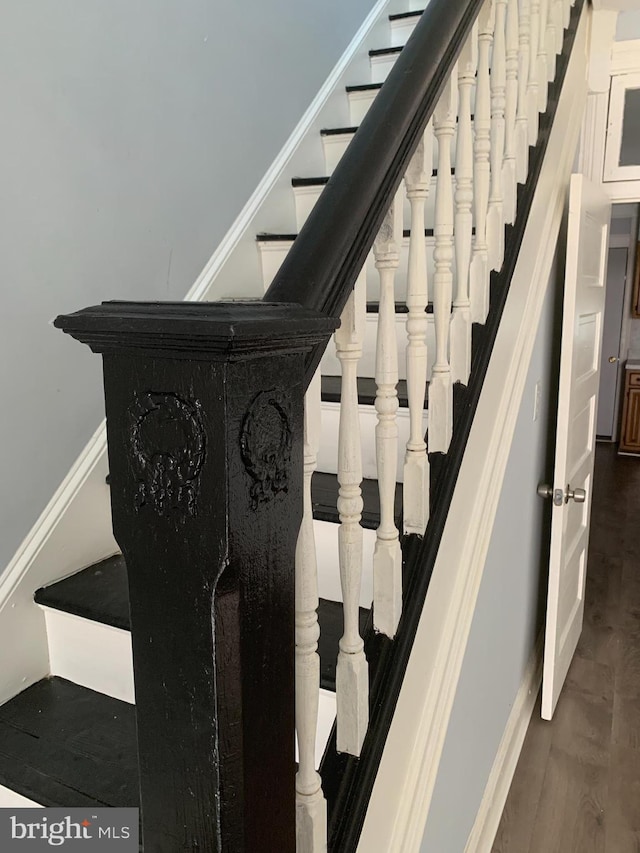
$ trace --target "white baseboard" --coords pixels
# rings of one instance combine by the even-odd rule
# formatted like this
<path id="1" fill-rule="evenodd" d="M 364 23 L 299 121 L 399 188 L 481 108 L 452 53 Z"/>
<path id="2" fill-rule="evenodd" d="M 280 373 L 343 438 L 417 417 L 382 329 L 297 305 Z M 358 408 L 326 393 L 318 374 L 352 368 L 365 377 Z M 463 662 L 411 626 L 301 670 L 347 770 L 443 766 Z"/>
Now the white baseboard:
<path id="1" fill-rule="evenodd" d="M 50 665 L 50 674 L 61 677 L 80 685 L 128 703 L 135 704 L 131 635 L 129 631 L 44 606 Z"/>
<path id="2" fill-rule="evenodd" d="M 561 224 L 586 95 L 588 11 L 586 6 L 581 18 L 518 260 L 458 478 L 429 588 L 357 848 L 362 853 L 378 850 L 388 853 L 418 853 L 421 846 L 466 649 L 507 464 Z"/>
<path id="3" fill-rule="evenodd" d="M 502 737 L 487 783 L 476 819 L 465 848 L 465 853 L 491 853 L 492 848 L 534 708 L 542 680 L 542 669 L 543 633 L 541 632 L 527 666 Z"/>

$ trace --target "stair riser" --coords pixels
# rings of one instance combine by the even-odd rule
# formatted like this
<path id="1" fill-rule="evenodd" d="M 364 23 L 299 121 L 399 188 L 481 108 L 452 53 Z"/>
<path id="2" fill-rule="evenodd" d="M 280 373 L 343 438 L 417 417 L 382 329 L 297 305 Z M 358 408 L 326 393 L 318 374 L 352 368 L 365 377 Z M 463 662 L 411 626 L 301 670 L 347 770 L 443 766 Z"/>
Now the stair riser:
<path id="1" fill-rule="evenodd" d="M 304 187 L 307 192 L 298 193 L 299 187 L 294 188 L 294 195 L 296 210 L 296 219 L 297 231 L 301 229 L 323 190 L 324 186 Z M 425 221 L 428 228 L 432 227 L 435 221 L 435 207 L 437 179 L 433 177 L 431 182 L 429 195 L 425 203 Z M 402 195 L 403 199 L 403 222 L 406 228 L 410 229 L 411 218 L 409 202 L 403 189 Z M 453 183 L 453 191 L 455 194 L 455 177 Z"/>
<path id="2" fill-rule="evenodd" d="M 322 140 L 325 163 L 326 175 L 330 176 L 332 174 L 354 136 L 354 133 L 343 133 L 332 135 L 323 135 Z M 451 142 L 451 162 L 455 167 L 457 149 L 456 145 L 457 141 L 457 129 L 453 135 Z M 436 169 L 438 164 L 438 145 L 437 140 L 433 139 L 433 168 Z M 366 107 L 370 107 L 373 100 L 372 98 L 366 106 L 367 102 L 358 104 L 358 109 L 362 110 Z M 352 119 L 354 126 L 359 125 L 363 119 L 356 120 L 353 116 Z M 433 179 L 432 186 L 435 186 L 435 179 Z"/>
<path id="3" fill-rule="evenodd" d="M 380 83 L 385 81 L 399 54 L 384 54 L 376 56 L 370 56 L 370 72 L 371 78 L 370 82 L 375 83 Z"/>
<path id="4" fill-rule="evenodd" d="M 63 677 L 75 683 L 135 705 L 132 651 L 130 634 L 92 620 L 75 616 L 44 606 L 51 660 L 51 674 Z M 330 691 L 321 688 L 319 698 L 319 714 L 316 747 L 316 766 L 319 766 L 336 715 L 336 696 Z M 39 805 L 0 785 L 0 807 L 27 807 Z M 114 638 L 114 632 L 123 636 Z"/>
<path id="5" fill-rule="evenodd" d="M 314 529 L 318 567 L 318 575 L 319 597 L 334 601 L 342 601 L 342 593 L 340 583 L 338 541 L 338 525 L 331 522 L 314 520 Z M 363 529 L 363 564 L 364 568 L 359 603 L 361 607 L 370 608 L 373 600 L 373 579 L 372 574 L 373 554 L 376 538 L 375 530 Z"/>
<path id="6" fill-rule="evenodd" d="M 0 809 L 7 808 L 13 809 L 24 808 L 41 808 L 42 805 L 19 794 L 4 786 L 0 785 Z"/>
<path id="7" fill-rule="evenodd" d="M 365 377 L 375 377 L 375 362 L 378 314 L 367 314 L 363 350 L 363 354 L 358 365 L 358 376 Z M 399 379 L 406 379 L 406 347 L 407 343 L 406 322 L 407 314 L 398 314 L 396 318 L 396 336 L 397 342 Z M 331 340 L 326 350 L 321 365 L 322 375 L 333 376 L 341 375 L 340 363 L 335 354 L 335 346 Z M 435 331 L 432 314 L 427 316 L 427 334 L 428 364 L 433 364 L 435 352 Z"/>
<path id="8" fill-rule="evenodd" d="M 407 18 L 390 21 L 391 42 L 391 46 L 404 46 L 415 28 L 416 24 L 420 20 L 419 16 L 414 18 Z"/>
<path id="9" fill-rule="evenodd" d="M 50 674 L 59 676 L 96 691 L 131 704 L 135 703 L 132 661 L 131 637 L 130 632 L 44 606 L 50 664 Z"/>
<path id="10" fill-rule="evenodd" d="M 347 93 L 349 105 L 349 118 L 351 126 L 359 126 L 378 93 L 379 90 L 373 90 L 371 91 L 359 91 Z"/>
<path id="11" fill-rule="evenodd" d="M 260 254 L 264 288 L 267 289 L 280 267 L 292 243 L 285 241 L 262 242 L 258 244 Z M 409 238 L 403 238 L 400 249 L 399 267 L 396 276 L 396 285 L 395 289 L 396 301 L 401 302 L 406 298 L 406 273 L 408 266 Z M 368 301 L 379 301 L 379 274 L 375 267 L 373 258 L 370 254 L 366 262 L 367 283 L 366 289 Z M 433 280 L 434 269 L 433 258 L 434 239 L 430 237 L 425 238 L 427 259 L 427 273 L 430 284 Z"/>
<path id="12" fill-rule="evenodd" d="M 318 458 L 318 470 L 327 473 L 337 474 L 337 454 L 340 408 L 338 403 L 322 402 L 322 413 L 321 443 Z M 375 441 L 375 430 L 377 423 L 377 415 L 374 406 L 359 406 L 359 416 L 362 451 L 363 478 L 377 479 L 377 471 Z M 398 438 L 396 482 L 402 482 L 405 451 L 409 435 L 409 413 L 407 408 L 399 408 L 397 415 Z M 426 410 L 423 419 L 423 436 L 427 429 Z M 321 593 L 323 597 L 329 597 Z"/>
<path id="13" fill-rule="evenodd" d="M 130 632 L 44 606 L 50 661 L 50 674 L 59 676 L 75 683 L 131 704 L 135 703 L 131 639 Z M 314 521 L 314 527 L 318 549 L 318 577 L 320 597 L 337 601 L 342 601 L 338 565 L 338 525 L 330 522 Z M 369 568 L 365 574 L 360 601 L 362 607 L 370 607 L 373 596 L 372 591 L 371 568 L 376 535 L 375 531 L 363 529 L 364 565 Z"/>

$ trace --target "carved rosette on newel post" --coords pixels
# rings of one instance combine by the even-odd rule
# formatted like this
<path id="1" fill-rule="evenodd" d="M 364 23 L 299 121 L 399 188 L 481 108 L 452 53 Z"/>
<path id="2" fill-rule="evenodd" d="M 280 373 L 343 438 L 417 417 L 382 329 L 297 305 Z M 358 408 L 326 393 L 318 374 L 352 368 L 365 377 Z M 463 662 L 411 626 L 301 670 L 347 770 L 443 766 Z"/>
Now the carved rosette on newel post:
<path id="1" fill-rule="evenodd" d="M 294 583 L 295 547 L 302 516 L 304 368 L 308 351 L 326 343 L 339 322 L 298 305 L 254 303 L 109 303 L 57 318 L 55 325 L 103 355 L 113 526 L 128 568 L 140 763 L 142 831 L 145 849 L 166 853 L 182 850 L 295 853 L 294 663 Z"/>

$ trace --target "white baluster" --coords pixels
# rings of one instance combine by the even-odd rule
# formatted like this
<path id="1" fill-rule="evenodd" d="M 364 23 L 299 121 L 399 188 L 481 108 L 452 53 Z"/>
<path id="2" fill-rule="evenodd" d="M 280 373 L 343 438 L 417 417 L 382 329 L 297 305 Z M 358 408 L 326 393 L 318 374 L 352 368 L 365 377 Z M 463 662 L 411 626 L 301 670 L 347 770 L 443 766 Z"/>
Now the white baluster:
<path id="1" fill-rule="evenodd" d="M 501 268 L 504 255 L 504 218 L 502 188 L 502 169 L 505 135 L 505 89 L 506 79 L 505 56 L 505 26 L 506 0 L 495 0 L 495 22 L 493 52 L 491 71 L 491 183 L 487 224 L 489 259 L 490 268 L 496 270 Z"/>
<path id="2" fill-rule="evenodd" d="M 425 206 L 430 187 L 433 159 L 433 130 L 430 122 L 412 158 L 405 177 L 406 194 L 411 206 L 411 231 L 409 249 L 406 302 L 408 310 L 406 327 L 408 340 L 406 354 L 407 389 L 410 420 L 410 433 L 405 455 L 403 485 L 403 502 L 404 532 L 423 535 L 428 521 L 429 513 L 429 465 L 423 427 L 424 402 L 427 379 L 427 350 L 426 337 L 428 322 L 426 312 L 428 301 L 427 263 L 425 239 Z"/>
<path id="3" fill-rule="evenodd" d="M 556 28 L 555 5 L 555 0 L 548 0 L 547 17 L 547 22 L 545 38 L 545 49 L 547 60 L 547 77 L 548 81 L 553 81 L 555 77 L 556 63 Z"/>
<path id="4" fill-rule="evenodd" d="M 538 52 L 540 25 L 540 0 L 531 0 L 530 13 L 530 39 L 529 70 L 527 88 L 527 112 L 529 136 L 529 145 L 533 146 L 537 143 L 539 124 L 539 85 L 546 86 L 546 82 L 538 83 Z"/>
<path id="5" fill-rule="evenodd" d="M 317 568 L 311 490 L 312 475 L 316 468 L 320 434 L 321 403 L 320 374 L 319 369 L 310 384 L 305 398 L 304 437 L 303 517 L 298 538 L 295 556 L 295 679 L 296 727 L 299 757 L 299 767 L 296 777 L 296 834 L 298 851 L 326 851 L 327 837 L 327 809 L 321 786 L 321 779 L 315 768 L 315 749 L 318 715 L 320 676 L 320 661 L 317 652 L 317 644 L 320 632 L 317 613 L 318 602 Z"/>
<path id="6" fill-rule="evenodd" d="M 340 522 L 338 533 L 340 575 L 343 599 L 344 631 L 340 640 L 336 676 L 337 722 L 337 750 L 359 756 L 368 725 L 368 667 L 359 626 L 359 605 L 363 559 L 363 531 L 360 523 L 363 505 L 361 492 L 362 470 L 361 442 L 358 406 L 357 369 L 362 352 L 366 306 L 366 273 L 363 269 L 341 317 L 341 326 L 335 333 L 336 352 L 341 364 L 342 376 L 338 447 L 338 472 L 339 494 L 337 504 Z"/>
<path id="7" fill-rule="evenodd" d="M 549 5 L 549 0 L 540 0 L 540 21 L 538 45 L 538 61 L 537 76 L 539 84 L 538 91 L 538 112 L 543 113 L 547 110 L 548 87 L 548 73 L 547 52 L 546 48 L 547 36 L 546 37 Z"/>
<path id="8" fill-rule="evenodd" d="M 505 104 L 505 146 L 502 176 L 503 181 L 504 219 L 506 223 L 513 223 L 516 215 L 517 197 L 516 150 L 515 130 L 518 100 L 518 63 L 519 29 L 518 0 L 508 0 L 506 19 L 506 81 Z"/>
<path id="9" fill-rule="evenodd" d="M 434 271 L 434 320 L 436 343 L 436 357 L 429 386 L 428 425 L 429 452 L 448 452 L 452 431 L 453 388 L 449 358 L 449 337 L 451 316 L 453 243 L 453 197 L 451 169 L 451 143 L 455 128 L 455 114 L 452 80 L 449 76 L 434 113 L 434 130 L 438 145 L 438 172 L 436 185 Z"/>
<path id="10" fill-rule="evenodd" d="M 402 605 L 402 560 L 398 530 L 395 524 L 394 507 L 397 470 L 398 437 L 397 416 L 398 403 L 397 396 L 398 370 L 395 313 L 395 276 L 399 263 L 399 218 L 402 208 L 400 200 L 396 199 L 387 214 L 374 243 L 375 265 L 380 275 L 380 297 L 376 349 L 376 390 L 375 407 L 378 419 L 375 432 L 377 469 L 380 504 L 380 521 L 377 531 L 373 562 L 374 598 L 374 625 L 377 630 L 393 639 L 400 618 Z"/>
<path id="11" fill-rule="evenodd" d="M 478 61 L 474 121 L 474 176 L 473 180 L 474 202 L 475 236 L 470 273 L 470 297 L 472 322 L 485 323 L 489 306 L 489 273 L 487 231 L 487 218 L 490 178 L 490 152 L 491 148 L 490 135 L 491 124 L 489 60 L 493 38 L 493 0 L 486 0 L 480 11 L 478 18 Z"/>
<path id="12" fill-rule="evenodd" d="M 475 26 L 465 44 L 458 60 L 458 123 L 455 174 L 456 178 L 455 203 L 455 228 L 456 290 L 453 306 L 450 334 L 450 354 L 452 381 L 468 384 L 471 367 L 471 312 L 469 292 L 469 276 L 472 244 L 473 162 L 473 144 L 471 114 L 471 90 L 474 83 L 477 65 L 477 32 Z"/>
<path id="13" fill-rule="evenodd" d="M 564 36 L 564 0 L 555 0 L 554 5 L 554 18 L 556 42 L 555 45 L 555 53 L 559 55 L 562 51 Z"/>
<path id="14" fill-rule="evenodd" d="M 563 28 L 566 29 L 570 25 L 571 9 L 574 4 L 575 0 L 564 0 L 563 7 Z"/>
<path id="15" fill-rule="evenodd" d="M 524 184 L 527 178 L 529 137 L 528 126 L 528 79 L 530 59 L 530 0 L 521 0 L 519 12 L 519 41 L 518 64 L 518 97 L 515 132 L 516 162 L 516 173 L 517 181 Z"/>

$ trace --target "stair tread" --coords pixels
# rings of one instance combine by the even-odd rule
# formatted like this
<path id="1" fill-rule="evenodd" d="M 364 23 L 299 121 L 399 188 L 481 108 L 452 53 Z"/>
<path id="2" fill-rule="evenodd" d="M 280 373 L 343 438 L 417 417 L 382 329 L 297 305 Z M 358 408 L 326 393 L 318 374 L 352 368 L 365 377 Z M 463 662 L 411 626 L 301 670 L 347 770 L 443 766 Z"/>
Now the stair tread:
<path id="1" fill-rule="evenodd" d="M 367 84 L 350 85 L 345 87 L 347 93 L 356 92 L 372 91 L 381 90 L 383 83 L 365 83 Z"/>
<path id="2" fill-rule="evenodd" d="M 324 128 L 320 130 L 321 136 L 343 135 L 355 134 L 358 129 L 358 126 L 343 126 L 337 127 Z"/>
<path id="3" fill-rule="evenodd" d="M 256 242 L 292 242 L 298 237 L 297 233 L 283 233 L 261 232 L 256 235 Z M 425 228 L 425 237 L 429 238 L 434 236 L 434 230 L 431 228 Z M 411 234 L 411 230 L 405 229 L 403 232 L 403 238 L 409 238 Z M 475 227 L 472 232 L 475 233 Z"/>
<path id="4" fill-rule="evenodd" d="M 341 388 L 342 378 L 339 376 L 322 375 L 321 380 L 321 386 L 322 400 L 326 402 L 339 403 L 341 398 Z M 357 377 L 358 393 L 358 398 L 360 405 L 366 405 L 373 406 L 375 402 L 376 390 L 376 384 L 375 379 L 368 377 Z M 399 380 L 397 386 L 398 401 L 400 406 L 406 408 L 408 405 L 407 386 L 406 380 Z M 426 390 L 425 388 L 425 408 L 427 407 Z"/>
<path id="5" fill-rule="evenodd" d="M 95 564 L 71 576 L 36 591 L 35 598 L 37 603 L 81 617 L 106 624 L 119 629 L 130 630 L 129 598 L 127 580 L 126 564 L 123 556 L 119 554 Z"/>
<path id="6" fill-rule="evenodd" d="M 366 306 L 366 312 L 374 314 L 379 313 L 379 307 L 380 303 L 377 301 L 367 301 Z M 396 314 L 407 314 L 409 310 L 405 302 L 395 302 L 394 305 Z M 426 309 L 426 313 L 433 314 L 433 302 L 428 302 Z M 411 232 L 406 232 L 403 236 L 409 237 Z M 432 236 L 426 232 L 430 229 L 426 229 L 425 236 Z"/>
<path id="7" fill-rule="evenodd" d="M 78 685 L 54 675 L 39 681 L 0 707 L 0 784 L 46 807 L 124 807 L 137 808 L 139 804 L 139 784 L 135 719 L 135 706 Z"/>
<path id="8" fill-rule="evenodd" d="M 410 11 L 401 13 L 391 14 L 389 16 L 389 20 L 392 21 L 410 18 L 416 17 L 420 17 L 423 13 L 424 10 L 417 11 Z"/>
<path id="9" fill-rule="evenodd" d="M 394 47 L 390 47 L 374 49 L 369 51 L 369 56 L 372 57 L 387 55 L 399 54 L 402 50 L 404 46 L 398 46 Z"/>
<path id="10" fill-rule="evenodd" d="M 130 630 L 129 602 L 126 565 L 123 555 L 115 555 L 36 592 L 35 599 L 39 604 L 97 622 L 125 630 Z M 328 690 L 335 690 L 335 673 L 339 639 L 342 633 L 342 603 L 321 599 L 318 610 L 321 629 L 319 648 L 321 671 L 321 687 Z M 324 482 L 317 500 L 319 505 L 323 506 L 322 502 L 331 491 L 330 485 Z M 363 628 L 368 614 L 368 609 L 360 608 L 360 621 Z M 0 745 L 2 741 L 1 728 L 5 706 L 0 711 Z M 124 703 L 118 702 L 118 706 L 132 707 Z M 2 780 L 0 767 L 0 783 L 5 784 Z"/>
<path id="11" fill-rule="evenodd" d="M 313 476 L 312 487 L 312 501 L 315 520 L 338 522 L 338 513 L 336 507 L 339 486 L 336 475 L 316 471 Z M 377 529 L 379 522 L 379 497 L 377 480 L 369 479 L 363 479 L 361 484 L 362 496 L 364 504 L 361 522 L 363 528 L 373 530 Z M 402 484 L 396 484 L 395 507 L 394 516 L 399 527 L 401 522 Z"/>

